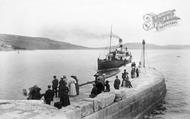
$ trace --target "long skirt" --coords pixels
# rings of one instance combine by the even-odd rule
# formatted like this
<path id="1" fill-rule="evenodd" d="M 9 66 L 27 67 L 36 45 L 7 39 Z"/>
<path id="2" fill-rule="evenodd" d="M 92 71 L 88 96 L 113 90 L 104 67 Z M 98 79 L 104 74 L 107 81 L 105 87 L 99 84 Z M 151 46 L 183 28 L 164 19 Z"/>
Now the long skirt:
<path id="1" fill-rule="evenodd" d="M 76 96 L 77 92 L 76 94 L 76 88 L 74 83 L 71 83 L 70 86 L 69 95 L 72 96 Z"/>
<path id="2" fill-rule="evenodd" d="M 67 95 L 62 96 L 60 98 L 60 102 L 61 102 L 63 107 L 70 105 L 70 103 L 69 96 Z"/>

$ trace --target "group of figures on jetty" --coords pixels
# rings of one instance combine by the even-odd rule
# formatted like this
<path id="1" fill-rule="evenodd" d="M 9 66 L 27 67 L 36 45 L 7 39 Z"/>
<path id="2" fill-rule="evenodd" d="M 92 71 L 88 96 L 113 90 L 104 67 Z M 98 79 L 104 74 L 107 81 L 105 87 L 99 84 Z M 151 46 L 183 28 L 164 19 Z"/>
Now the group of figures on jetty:
<path id="1" fill-rule="evenodd" d="M 68 79 L 65 75 L 61 77 L 59 81 L 56 76 L 53 76 L 53 78 L 52 85 L 48 85 L 48 88 L 44 94 L 41 94 L 40 92 L 41 88 L 40 88 L 36 85 L 30 88 L 29 89 L 28 98 L 26 99 L 31 100 L 40 100 L 43 96 L 45 103 L 50 105 L 54 98 L 55 97 L 60 98 L 60 101 L 55 103 L 54 104 L 55 107 L 60 108 L 63 106 L 64 107 L 70 105 L 70 102 L 69 97 L 70 97 L 74 96 L 79 95 L 79 87 L 78 80 L 76 76 L 70 76 L 72 77 Z M 26 91 L 23 91 L 25 96 L 26 95 L 27 95 Z"/>
<path id="2" fill-rule="evenodd" d="M 97 96 L 99 94 L 103 92 L 109 92 L 110 90 L 110 85 L 108 80 L 105 80 L 105 74 L 104 74 L 101 76 L 95 75 L 95 83 L 93 83 L 93 87 L 91 91 L 91 95 L 90 93 L 89 97 L 93 98 Z M 113 85 L 116 90 L 118 90 L 121 84 L 121 88 L 122 87 L 132 88 L 132 85 L 129 79 L 129 75 L 127 74 L 129 74 L 126 70 L 125 68 L 124 71 L 122 74 L 121 79 L 122 77 L 122 83 L 120 80 L 118 76 L 118 74 L 116 77 L 114 81 L 114 84 Z M 140 62 L 138 67 L 137 68 L 135 63 L 134 61 L 131 65 L 131 78 L 139 77 L 139 69 L 141 64 Z"/>
<path id="3" fill-rule="evenodd" d="M 40 88 L 36 85 L 30 88 L 29 87 L 29 92 L 28 94 L 26 90 L 23 90 L 24 94 L 28 96 L 27 100 L 39 100 L 43 97 L 45 103 L 50 105 L 52 101 L 54 101 L 55 98 L 53 97 L 60 98 L 60 101 L 54 103 L 54 106 L 60 109 L 62 107 L 64 107 L 70 105 L 70 101 L 69 97 L 71 97 L 79 95 L 79 87 L 78 80 L 76 76 L 71 76 L 71 78 L 67 78 L 64 74 L 60 79 L 59 81 L 56 76 L 53 76 L 53 78 L 52 85 L 48 85 L 48 88 L 43 95 L 40 92 L 41 88 Z M 105 74 L 101 75 L 93 75 L 95 76 L 95 80 L 93 84 L 93 87 L 89 96 L 90 98 L 94 98 L 95 97 L 99 94 L 103 92 L 110 92 L 110 85 L 108 80 L 105 80 Z M 125 68 L 124 71 L 122 74 L 121 79 L 122 77 L 122 83 L 120 80 L 118 76 L 116 76 L 116 78 L 114 81 L 113 87 L 117 90 L 121 87 L 132 88 L 132 85 L 129 79 L 129 73 L 128 73 Z M 139 66 L 141 65 L 140 62 L 138 68 L 134 62 L 131 65 L 131 78 L 139 77 Z"/>

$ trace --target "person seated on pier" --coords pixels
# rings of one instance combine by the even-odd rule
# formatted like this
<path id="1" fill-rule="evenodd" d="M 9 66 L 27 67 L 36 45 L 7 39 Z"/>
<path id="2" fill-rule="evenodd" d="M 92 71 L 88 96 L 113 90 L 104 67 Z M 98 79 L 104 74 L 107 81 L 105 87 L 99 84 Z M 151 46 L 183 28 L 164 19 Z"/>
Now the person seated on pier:
<path id="1" fill-rule="evenodd" d="M 55 94 L 55 97 L 57 97 L 57 93 L 58 83 L 59 82 L 57 78 L 55 77 L 57 76 L 53 76 L 52 87 L 53 90 Z"/>
<path id="2" fill-rule="evenodd" d="M 54 92 L 52 89 L 51 91 L 51 85 L 48 85 L 48 89 L 45 93 L 44 95 L 45 103 L 50 105 L 51 103 L 52 100 L 53 102 Z"/>
<path id="3" fill-rule="evenodd" d="M 30 100 L 40 100 L 43 95 L 43 94 L 40 93 L 41 88 L 40 88 L 36 85 L 32 86 L 34 87 L 29 88 L 29 94 L 27 99 Z"/>
<path id="4" fill-rule="evenodd" d="M 91 94 L 88 96 L 91 98 L 93 98 L 97 96 L 98 94 L 98 89 L 95 83 L 93 83 L 93 87 L 91 91 Z"/>
<path id="5" fill-rule="evenodd" d="M 120 79 L 119 81 L 118 76 L 116 76 L 116 78 L 114 82 L 114 87 L 115 89 L 119 89 L 120 83 Z"/>
<path id="6" fill-rule="evenodd" d="M 104 91 L 104 84 L 105 86 L 104 79 L 101 77 L 103 76 L 99 76 L 97 79 L 97 82 L 95 83 L 97 88 L 98 94 L 99 94 Z"/>
<path id="7" fill-rule="evenodd" d="M 106 80 L 105 85 L 105 92 L 110 92 L 110 87 L 109 82 L 110 81 Z"/>
<path id="8" fill-rule="evenodd" d="M 62 83 L 59 87 L 59 91 L 60 101 L 62 103 L 62 107 L 63 105 L 64 107 L 70 105 L 69 95 L 68 94 L 69 90 L 67 86 L 66 87 L 66 83 Z"/>

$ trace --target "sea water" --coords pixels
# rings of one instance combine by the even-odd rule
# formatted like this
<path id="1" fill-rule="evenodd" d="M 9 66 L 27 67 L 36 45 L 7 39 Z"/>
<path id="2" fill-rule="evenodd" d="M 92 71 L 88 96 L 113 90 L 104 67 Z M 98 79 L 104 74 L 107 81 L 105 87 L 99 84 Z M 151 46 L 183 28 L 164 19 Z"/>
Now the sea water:
<path id="1" fill-rule="evenodd" d="M 53 75 L 56 75 L 59 80 L 61 76 L 66 75 L 69 79 L 71 75 L 75 75 L 79 78 L 79 84 L 94 80 L 93 76 L 96 72 L 97 68 L 97 58 L 101 56 L 106 52 L 103 50 L 42 50 L 34 50 L 32 51 L 11 51 L 7 52 L 1 51 L 0 54 L 0 99 L 25 99 L 22 93 L 22 89 L 28 88 L 34 85 L 38 85 L 41 89 L 42 94 L 47 89 L 47 85 L 51 84 L 53 79 Z M 160 104 L 160 106 L 145 116 L 146 118 L 161 119 L 190 119 L 190 62 L 190 50 L 146 50 L 146 67 L 155 67 L 164 74 L 166 78 L 167 92 L 164 102 Z M 143 52 L 140 50 L 131 50 L 133 56 L 133 60 L 137 62 L 142 58 L 141 53 Z"/>

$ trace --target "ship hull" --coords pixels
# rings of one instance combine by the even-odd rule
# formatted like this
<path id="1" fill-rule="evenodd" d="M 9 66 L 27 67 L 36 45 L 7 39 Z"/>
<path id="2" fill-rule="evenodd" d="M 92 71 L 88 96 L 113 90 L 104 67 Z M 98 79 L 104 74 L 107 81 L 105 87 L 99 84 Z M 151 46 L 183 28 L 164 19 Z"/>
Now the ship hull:
<path id="1" fill-rule="evenodd" d="M 131 62 L 131 58 L 127 60 L 112 60 L 110 61 L 102 59 L 98 59 L 98 70 L 107 70 L 111 69 L 118 68 Z"/>

